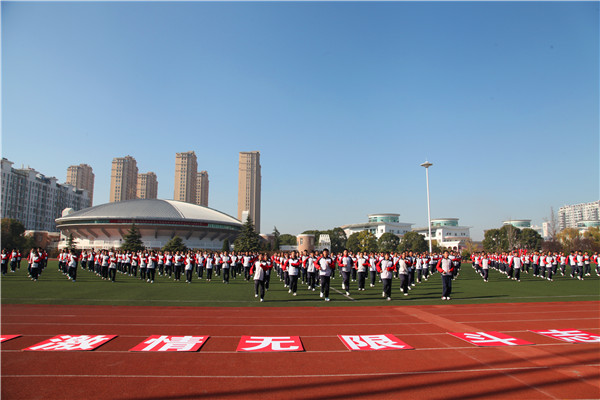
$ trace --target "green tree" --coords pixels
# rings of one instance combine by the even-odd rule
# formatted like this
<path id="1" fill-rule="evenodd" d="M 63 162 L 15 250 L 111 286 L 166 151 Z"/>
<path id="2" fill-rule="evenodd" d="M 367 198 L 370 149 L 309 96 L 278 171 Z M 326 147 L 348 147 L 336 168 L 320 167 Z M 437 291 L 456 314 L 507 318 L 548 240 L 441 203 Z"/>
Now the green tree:
<path id="1" fill-rule="evenodd" d="M 359 250 L 359 233 L 361 232 L 354 232 L 347 238 L 346 245 L 346 249 L 352 252 L 358 252 Z"/>
<path id="2" fill-rule="evenodd" d="M 168 251 L 172 253 L 175 252 L 179 251 L 184 253 L 187 249 L 181 237 L 177 236 L 175 236 L 169 240 L 162 249 L 164 251 Z"/>
<path id="3" fill-rule="evenodd" d="M 274 228 L 272 234 L 274 238 L 272 251 L 273 250 L 279 250 L 281 242 L 280 241 L 280 237 L 281 235 L 277 228 L 274 225 Z"/>
<path id="4" fill-rule="evenodd" d="M 346 248 L 346 244 L 347 238 L 345 233 L 343 229 L 339 227 L 336 227 L 324 233 L 329 234 L 331 243 L 331 252 L 336 253 L 342 252 Z"/>
<path id="5" fill-rule="evenodd" d="M 565 228 L 556 235 L 557 239 L 562 246 L 565 252 L 569 252 L 575 250 L 580 250 L 581 247 L 579 238 L 580 240 L 579 230 L 575 228 Z"/>
<path id="6" fill-rule="evenodd" d="M 364 252 L 372 252 L 377 251 L 378 245 L 376 236 L 372 233 L 366 230 L 358 233 L 359 251 Z"/>
<path id="7" fill-rule="evenodd" d="M 283 234 L 281 235 L 280 236 L 280 245 L 287 246 L 292 246 L 297 245 L 297 240 L 296 236 L 289 234 Z"/>
<path id="8" fill-rule="evenodd" d="M 536 231 L 530 228 L 524 228 L 521 232 L 519 238 L 519 247 L 525 249 L 536 251 L 540 251 L 543 241 L 543 239 L 540 234 Z"/>
<path id="9" fill-rule="evenodd" d="M 260 250 L 261 243 L 260 239 L 260 235 L 256 231 L 252 219 L 249 217 L 243 225 L 240 233 L 234 242 L 234 247 L 236 251 L 246 252 L 256 252 Z"/>
<path id="10" fill-rule="evenodd" d="M 13 249 L 18 249 L 24 251 L 27 243 L 27 239 L 24 235 L 25 229 L 24 225 L 19 221 L 15 219 L 3 218 L 1 221 L 1 247 L 9 251 Z"/>
<path id="11" fill-rule="evenodd" d="M 595 246 L 600 247 L 600 228 L 598 227 L 589 227 L 584 233 L 584 238 L 590 239 L 594 244 Z"/>
<path id="12" fill-rule="evenodd" d="M 400 242 L 400 238 L 396 235 L 389 232 L 386 232 L 379 238 L 377 242 L 379 252 L 392 252 L 396 250 Z"/>
<path id="13" fill-rule="evenodd" d="M 231 251 L 230 250 L 230 243 L 228 238 L 225 238 L 223 242 L 222 249 L 222 251 L 227 252 Z"/>
<path id="14" fill-rule="evenodd" d="M 428 242 L 426 241 L 424 236 L 416 232 L 411 232 L 404 233 L 404 235 L 398 247 L 398 251 L 404 251 L 423 252 L 428 250 Z"/>
<path id="15" fill-rule="evenodd" d="M 485 251 L 488 252 L 497 252 L 502 251 L 504 240 L 501 231 L 498 229 L 490 229 L 486 231 L 485 230 L 484 239 L 482 243 Z"/>
<path id="16" fill-rule="evenodd" d="M 75 241 L 74 237 L 72 233 L 70 233 L 66 241 L 66 248 L 71 250 L 75 249 Z"/>
<path id="17" fill-rule="evenodd" d="M 123 237 L 123 243 L 120 248 L 125 251 L 137 252 L 144 249 L 145 247 L 141 239 L 141 235 L 135 224 L 132 224 L 130 228 L 127 233 Z"/>

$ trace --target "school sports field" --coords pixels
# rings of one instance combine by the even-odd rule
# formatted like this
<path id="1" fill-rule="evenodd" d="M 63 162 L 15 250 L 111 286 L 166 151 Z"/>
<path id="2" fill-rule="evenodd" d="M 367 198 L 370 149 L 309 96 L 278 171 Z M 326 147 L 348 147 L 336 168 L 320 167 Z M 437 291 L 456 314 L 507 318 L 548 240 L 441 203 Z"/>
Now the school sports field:
<path id="1" fill-rule="evenodd" d="M 600 281 L 595 276 L 582 282 L 560 277 L 551 282 L 525 276 L 519 284 L 494 271 L 485 285 L 469 266 L 464 264 L 450 302 L 440 301 L 439 274 L 416 286 L 407 298 L 397 295 L 392 302 L 381 301 L 380 286 L 359 294 L 351 292 L 351 299 L 336 293 L 326 307 L 316 294 L 303 287 L 296 299 L 291 297 L 276 278 L 263 304 L 255 302 L 250 283 L 236 281 L 227 286 L 218 281 L 187 284 L 158 280 L 153 286 L 119 274 L 114 285 L 80 269 L 77 283 L 68 282 L 51 263 L 39 282 L 28 281 L 22 270 L 2 279 L 2 335 L 22 335 L 1 344 L 2 399 L 79 399 L 314 398 L 398 398 L 441 399 L 458 398 L 581 399 L 600 398 L 600 343 L 589 340 L 600 333 Z M 93 351 L 22 351 L 58 335 L 117 335 Z M 153 335 L 208 336 L 199 350 L 191 352 L 129 352 Z M 236 351 L 243 336 L 268 337 L 299 337 L 303 351 L 283 352 Z M 382 346 L 381 335 L 391 335 L 405 345 L 389 350 L 350 350 L 338 335 L 368 335 Z M 449 333 L 471 333 L 486 332 L 474 345 Z M 562 332 L 563 339 L 532 332 Z M 572 334 L 575 329 L 591 335 Z M 504 345 L 521 341 L 531 344 Z M 338 278 L 331 284 L 339 289 Z M 204 292 L 210 291 L 214 302 Z"/>

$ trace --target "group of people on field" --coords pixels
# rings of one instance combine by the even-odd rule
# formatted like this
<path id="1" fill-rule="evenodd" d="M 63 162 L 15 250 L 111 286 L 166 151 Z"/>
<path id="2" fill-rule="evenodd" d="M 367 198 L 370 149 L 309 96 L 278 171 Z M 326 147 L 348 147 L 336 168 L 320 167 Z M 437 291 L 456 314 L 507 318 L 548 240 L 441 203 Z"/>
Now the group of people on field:
<path id="1" fill-rule="evenodd" d="M 393 279 L 398 279 L 401 293 L 406 297 L 416 284 L 427 280 L 433 273 L 440 272 L 442 281 L 442 300 L 450 300 L 452 282 L 459 274 L 462 261 L 460 253 L 447 251 L 441 254 L 418 253 L 413 251 L 392 253 L 359 252 L 355 253 L 346 250 L 337 254 L 332 254 L 327 250 L 320 252 L 280 252 L 269 255 L 247 252 L 179 251 L 174 252 L 149 250 L 133 252 L 118 250 L 83 250 L 79 254 L 74 250 L 63 249 L 58 256 L 58 268 L 69 280 L 76 281 L 78 265 L 83 269 L 96 273 L 101 279 L 115 282 L 117 273 L 134 277 L 153 284 L 157 275 L 179 281 L 184 274 L 186 283 L 191 283 L 195 277 L 209 282 L 218 277 L 225 284 L 239 276 L 248 281 L 254 280 L 255 296 L 263 301 L 273 276 L 277 276 L 291 295 L 296 297 L 299 284 L 306 285 L 309 291 L 319 290 L 320 297 L 330 302 L 331 280 L 337 276 L 341 278 L 341 294 L 350 297 L 351 282 L 355 282 L 357 291 L 365 291 L 367 283 L 371 289 L 376 286 L 376 282 L 382 283 L 382 297 L 391 301 Z M 571 277 L 582 280 L 592 272 L 592 263 L 596 263 L 595 272 L 600 276 L 598 254 L 589 255 L 580 251 L 574 251 L 569 254 L 517 250 L 504 253 L 474 253 L 471 257 L 473 267 L 487 283 L 491 268 L 519 282 L 522 274 L 532 272 L 533 276 L 550 280 L 559 272 L 564 275 L 570 272 Z M 27 257 L 29 275 L 35 282 L 47 264 L 48 255 L 43 249 L 33 249 Z M 6 274 L 9 266 L 12 273 L 20 268 L 21 253 L 16 249 L 11 252 L 2 249 L 2 274 Z"/>
<path id="2" fill-rule="evenodd" d="M 28 275 L 33 281 L 37 281 L 42 271 L 46 266 L 48 261 L 48 254 L 44 249 L 36 248 L 31 250 L 27 257 L 28 267 Z M 10 272 L 14 273 L 21 268 L 22 255 L 19 249 L 13 249 L 10 253 L 6 249 L 2 249 L 1 254 L 1 263 L 0 272 L 3 276 L 7 274 L 9 265 L 10 265 Z"/>
<path id="3" fill-rule="evenodd" d="M 485 282 L 488 282 L 489 272 L 489 268 L 494 269 L 507 276 L 508 279 L 512 279 L 520 282 L 521 272 L 529 274 L 531 269 L 533 276 L 552 281 L 554 276 L 559 272 L 559 267 L 562 276 L 570 272 L 571 278 L 576 278 L 580 280 L 584 280 L 584 276 L 591 276 L 591 264 L 596 263 L 595 272 L 600 277 L 600 267 L 597 253 L 590 255 L 581 251 L 572 251 L 568 254 L 555 252 L 534 252 L 530 254 L 525 250 L 514 250 L 513 252 L 497 253 L 475 253 L 471 256 L 473 268 L 481 275 Z M 569 272 L 567 266 L 571 267 Z"/>

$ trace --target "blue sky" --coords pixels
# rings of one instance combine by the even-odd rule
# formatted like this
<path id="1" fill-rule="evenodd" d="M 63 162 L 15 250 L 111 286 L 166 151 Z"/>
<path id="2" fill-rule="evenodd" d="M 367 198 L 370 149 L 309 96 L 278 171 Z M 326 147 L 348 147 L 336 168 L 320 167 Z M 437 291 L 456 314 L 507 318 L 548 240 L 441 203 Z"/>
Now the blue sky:
<path id="1" fill-rule="evenodd" d="M 89 163 L 96 173 L 94 204 L 108 202 L 111 158 L 133 155 L 141 172 L 154 171 L 159 179 L 159 198 L 172 198 L 175 152 L 195 150 L 200 169 L 210 172 L 210 206 L 234 216 L 237 212 L 237 152 L 260 150 L 262 169 L 262 232 L 299 233 L 308 229 L 323 229 L 365 221 L 368 213 L 397 212 L 403 221 L 427 226 L 425 171 L 419 164 L 429 158 L 432 217 L 457 217 L 461 224 L 472 226 L 472 237 L 482 239 L 484 229 L 501 226 L 502 220 L 527 218 L 540 225 L 554 206 L 599 200 L 599 7 L 597 2 L 386 2 L 210 3 L 108 2 L 102 3 L 2 2 L 2 156 L 64 181 L 69 164 Z"/>

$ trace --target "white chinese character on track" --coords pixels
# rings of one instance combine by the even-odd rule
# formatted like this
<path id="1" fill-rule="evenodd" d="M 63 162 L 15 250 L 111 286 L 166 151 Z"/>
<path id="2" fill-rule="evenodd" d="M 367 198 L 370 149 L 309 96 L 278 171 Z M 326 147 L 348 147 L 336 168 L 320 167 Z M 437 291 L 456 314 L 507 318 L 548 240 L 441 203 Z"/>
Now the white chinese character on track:
<path id="1" fill-rule="evenodd" d="M 470 340 L 473 344 L 483 344 L 500 343 L 506 345 L 518 345 L 514 342 L 520 339 L 507 337 L 508 338 L 501 338 L 490 334 L 485 332 L 476 332 L 474 333 L 465 333 L 465 338 Z"/>
<path id="2" fill-rule="evenodd" d="M 248 351 L 256 351 L 256 350 L 269 348 L 274 351 L 290 351 L 299 350 L 299 346 L 295 345 L 285 347 L 282 345 L 289 344 L 293 344 L 297 342 L 290 337 L 257 337 L 253 336 L 247 339 L 245 343 L 248 344 L 256 343 L 258 345 L 253 347 L 243 348 L 243 350 Z"/>
<path id="3" fill-rule="evenodd" d="M 341 336 L 351 349 L 358 350 L 369 348 L 373 350 L 378 350 L 387 348 L 400 349 L 404 349 L 406 346 L 395 341 L 391 338 L 385 335 L 367 335 L 345 336 Z"/>
<path id="4" fill-rule="evenodd" d="M 560 330 L 553 329 L 546 331 L 535 331 L 541 334 L 546 335 L 569 342 L 575 343 L 576 342 L 587 343 L 591 343 L 600 342 L 600 336 L 596 336 L 589 333 L 578 330 L 566 330 L 562 331 Z"/>
<path id="5" fill-rule="evenodd" d="M 91 350 L 93 349 L 103 342 L 110 340 L 111 337 L 100 335 L 93 336 L 87 335 L 80 335 L 76 336 L 66 335 L 62 335 L 48 340 L 47 342 L 30 348 L 30 350 L 51 350 L 62 351 L 85 350 Z"/>
<path id="6" fill-rule="evenodd" d="M 203 343 L 205 337 L 199 336 L 200 337 L 188 336 L 158 336 L 160 337 L 153 338 L 142 343 L 149 345 L 140 350 L 143 351 L 191 351 L 196 346 Z"/>

